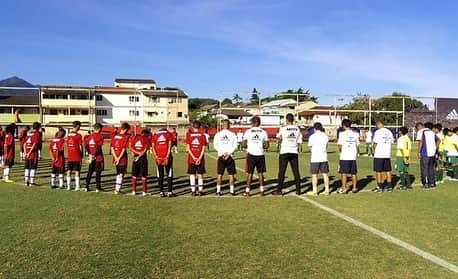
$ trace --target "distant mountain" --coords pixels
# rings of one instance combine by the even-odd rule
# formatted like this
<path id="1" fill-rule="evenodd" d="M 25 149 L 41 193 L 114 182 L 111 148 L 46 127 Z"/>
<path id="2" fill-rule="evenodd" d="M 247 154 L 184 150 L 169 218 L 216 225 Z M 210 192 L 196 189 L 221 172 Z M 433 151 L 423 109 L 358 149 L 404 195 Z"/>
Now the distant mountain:
<path id="1" fill-rule="evenodd" d="M 28 82 L 27 81 L 16 76 L 15 76 L 2 80 L 0 80 L 0 87 L 35 87 L 34 85 Z"/>

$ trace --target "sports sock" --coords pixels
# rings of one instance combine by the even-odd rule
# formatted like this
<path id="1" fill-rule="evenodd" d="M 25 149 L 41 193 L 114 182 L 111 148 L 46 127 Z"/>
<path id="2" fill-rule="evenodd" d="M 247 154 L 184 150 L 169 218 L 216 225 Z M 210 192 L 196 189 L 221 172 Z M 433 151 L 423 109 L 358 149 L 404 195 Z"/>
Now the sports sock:
<path id="1" fill-rule="evenodd" d="M 35 169 L 31 169 L 30 172 L 30 183 L 33 184 L 34 184 L 35 181 L 33 180 L 35 179 L 36 171 Z"/>
<path id="2" fill-rule="evenodd" d="M 142 191 L 145 193 L 147 193 L 147 180 L 146 178 L 142 178 Z"/>
<path id="3" fill-rule="evenodd" d="M 196 189 L 195 184 L 196 177 L 195 175 L 191 175 L 189 176 L 190 180 L 190 184 L 191 190 L 193 192 L 195 192 Z"/>
<path id="4" fill-rule="evenodd" d="M 115 190 L 118 192 L 121 190 L 123 179 L 122 175 L 117 175 L 116 180 Z"/>
<path id="5" fill-rule="evenodd" d="M 29 177 L 30 171 L 29 169 L 25 169 L 24 172 L 24 176 L 25 182 L 28 186 L 29 182 Z"/>
<path id="6" fill-rule="evenodd" d="M 59 187 L 62 188 L 63 188 L 64 184 L 64 176 L 63 174 L 59 174 Z"/>
<path id="7" fill-rule="evenodd" d="M 74 177 L 75 181 L 75 187 L 76 189 L 80 189 L 80 177 L 78 176 L 76 176 Z"/>
<path id="8" fill-rule="evenodd" d="M 230 193 L 234 193 L 234 187 L 235 189 L 234 185 L 230 185 Z"/>
<path id="9" fill-rule="evenodd" d="M 3 172 L 3 179 L 7 180 L 8 178 L 9 180 L 9 176 L 10 168 L 6 167 Z"/>
<path id="10" fill-rule="evenodd" d="M 264 186 L 260 186 L 260 191 L 263 192 L 264 192 Z"/>
<path id="11" fill-rule="evenodd" d="M 67 174 L 66 179 L 67 185 L 67 189 L 70 189 L 71 187 L 71 176 L 68 176 Z"/>
<path id="12" fill-rule="evenodd" d="M 131 181 L 132 188 L 132 192 L 136 192 L 137 180 L 137 178 L 136 177 L 132 177 L 132 183 Z"/>
<path id="13" fill-rule="evenodd" d="M 56 176 L 53 172 L 51 175 L 51 187 L 55 187 L 55 178 Z"/>
<path id="14" fill-rule="evenodd" d="M 250 192 L 250 188 L 248 187 L 246 187 L 245 192 L 248 192 L 246 193 Z"/>
<path id="15" fill-rule="evenodd" d="M 217 185 L 216 187 L 217 189 L 217 193 L 221 192 L 221 185 Z"/>

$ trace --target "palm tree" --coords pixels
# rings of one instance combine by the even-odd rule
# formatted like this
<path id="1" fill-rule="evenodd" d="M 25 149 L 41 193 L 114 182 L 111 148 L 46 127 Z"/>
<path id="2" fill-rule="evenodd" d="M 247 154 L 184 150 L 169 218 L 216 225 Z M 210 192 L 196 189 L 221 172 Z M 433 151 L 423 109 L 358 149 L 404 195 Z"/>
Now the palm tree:
<path id="1" fill-rule="evenodd" d="M 235 93 L 232 99 L 232 101 L 236 104 L 240 103 L 243 99 L 238 93 Z"/>

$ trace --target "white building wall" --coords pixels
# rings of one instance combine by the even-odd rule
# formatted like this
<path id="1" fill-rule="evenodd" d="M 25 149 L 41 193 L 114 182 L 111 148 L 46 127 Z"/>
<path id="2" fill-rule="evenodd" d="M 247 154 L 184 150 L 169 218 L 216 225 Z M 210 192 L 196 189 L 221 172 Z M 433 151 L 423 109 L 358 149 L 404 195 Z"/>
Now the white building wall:
<path id="1" fill-rule="evenodd" d="M 108 124 L 119 124 L 124 121 L 135 122 L 142 123 L 144 115 L 143 110 L 143 95 L 133 95 L 114 93 L 112 94 L 108 93 L 104 93 L 99 95 L 102 96 L 102 100 L 96 101 L 96 116 L 97 122 Z M 137 116 L 135 112 L 135 111 L 138 111 Z"/>

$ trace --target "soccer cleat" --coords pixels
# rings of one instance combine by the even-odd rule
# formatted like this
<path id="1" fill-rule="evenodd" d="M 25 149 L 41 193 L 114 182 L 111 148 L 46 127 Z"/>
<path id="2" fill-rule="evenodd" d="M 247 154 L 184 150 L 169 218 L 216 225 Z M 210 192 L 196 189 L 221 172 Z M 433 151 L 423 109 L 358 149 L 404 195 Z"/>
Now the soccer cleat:
<path id="1" fill-rule="evenodd" d="M 76 191 L 80 191 L 80 187 L 77 187 L 73 190 Z"/>
<path id="2" fill-rule="evenodd" d="M 280 191 L 277 190 L 271 193 L 273 194 L 271 195 L 276 196 L 283 196 L 283 193 Z"/>
<path id="3" fill-rule="evenodd" d="M 243 196 L 246 197 L 250 197 L 250 192 L 244 192 Z"/>
<path id="4" fill-rule="evenodd" d="M 142 192 L 142 196 L 147 196 L 148 194 L 146 192 Z"/>
<path id="5" fill-rule="evenodd" d="M 382 193 L 383 192 L 383 188 L 379 187 L 375 187 L 377 188 L 373 189 L 373 192 L 378 193 Z"/>
<path id="6" fill-rule="evenodd" d="M 82 191 L 85 192 L 89 192 L 90 191 L 89 188 L 83 188 Z"/>
<path id="7" fill-rule="evenodd" d="M 316 192 L 310 191 L 312 192 L 307 192 L 306 194 L 310 196 L 318 196 L 318 193 Z"/>
<path id="8" fill-rule="evenodd" d="M 101 191 L 98 189 L 96 189 L 95 192 L 98 193 Z"/>
<path id="9" fill-rule="evenodd" d="M 217 197 L 218 196 L 222 196 L 222 193 L 220 192 L 216 192 Z"/>
<path id="10" fill-rule="evenodd" d="M 331 195 L 330 194 L 330 192 L 328 191 L 324 191 L 323 194 L 327 196 Z"/>
<path id="11" fill-rule="evenodd" d="M 137 192 L 133 191 L 130 193 L 134 196 L 137 194 L 135 193 Z"/>
<path id="12" fill-rule="evenodd" d="M 176 195 L 172 192 L 168 192 L 167 195 L 168 198 L 176 197 Z"/>
<path id="13" fill-rule="evenodd" d="M 160 192 L 160 194 L 159 194 L 161 198 L 167 197 L 166 196 L 164 192 Z"/>
<path id="14" fill-rule="evenodd" d="M 9 179 L 3 179 L 3 182 L 8 183 L 14 183 L 14 181 Z"/>
<path id="15" fill-rule="evenodd" d="M 195 197 L 196 196 L 196 192 L 194 191 L 192 191 L 191 194 L 192 197 Z"/>
<path id="16" fill-rule="evenodd" d="M 296 191 L 295 194 L 299 196 L 300 194 L 301 196 L 301 192 L 300 191 Z"/>
<path id="17" fill-rule="evenodd" d="M 344 195 L 348 193 L 348 192 L 346 189 L 345 191 L 342 189 L 340 189 L 336 192 L 339 194 L 343 194 Z"/>
<path id="18" fill-rule="evenodd" d="M 121 193 L 118 191 L 114 190 L 114 193 L 115 195 L 119 195 Z"/>
<path id="19" fill-rule="evenodd" d="M 352 193 L 354 194 L 358 193 L 358 189 L 352 189 Z"/>
<path id="20" fill-rule="evenodd" d="M 386 190 L 388 192 L 393 192 L 393 188 L 391 187 L 387 187 Z"/>
<path id="21" fill-rule="evenodd" d="M 203 191 L 198 191 L 197 193 L 197 197 L 198 196 L 200 197 L 204 195 Z"/>
<path id="22" fill-rule="evenodd" d="M 233 196 L 236 196 L 236 193 L 234 192 L 229 193 Z"/>

